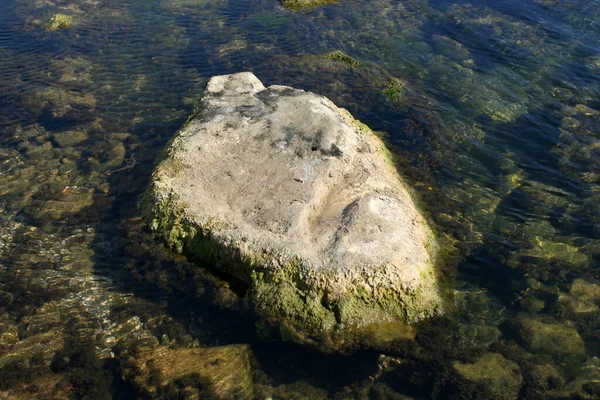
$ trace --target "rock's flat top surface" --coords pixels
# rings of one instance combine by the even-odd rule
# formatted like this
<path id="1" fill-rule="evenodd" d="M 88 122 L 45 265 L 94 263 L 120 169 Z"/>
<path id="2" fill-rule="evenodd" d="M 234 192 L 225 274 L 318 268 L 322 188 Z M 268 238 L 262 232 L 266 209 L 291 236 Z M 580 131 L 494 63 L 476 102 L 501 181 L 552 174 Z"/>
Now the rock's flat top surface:
<path id="1" fill-rule="evenodd" d="M 415 321 L 438 312 L 441 306 L 432 261 L 436 246 L 431 232 L 390 162 L 383 144 L 369 129 L 323 96 L 283 86 L 266 87 L 251 73 L 213 77 L 209 82 L 198 113 L 188 121 L 168 146 L 165 157 L 155 170 L 151 194 L 153 227 L 173 247 L 213 263 L 252 285 L 250 296 L 258 312 L 287 322 L 295 335 L 305 331 L 332 331 L 344 326 L 362 326 L 381 321 Z M 215 244 L 218 250 L 210 250 L 208 243 Z M 224 248 L 228 256 L 218 255 Z"/>

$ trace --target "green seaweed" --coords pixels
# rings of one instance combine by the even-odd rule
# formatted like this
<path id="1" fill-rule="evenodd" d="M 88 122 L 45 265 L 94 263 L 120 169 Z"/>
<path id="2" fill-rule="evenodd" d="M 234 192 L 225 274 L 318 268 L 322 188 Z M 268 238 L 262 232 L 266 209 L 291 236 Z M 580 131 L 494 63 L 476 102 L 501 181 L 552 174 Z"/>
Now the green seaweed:
<path id="1" fill-rule="evenodd" d="M 313 8 L 321 5 L 338 2 L 340 0 L 279 0 L 283 7 L 288 8 L 294 10 L 305 10 Z"/>
<path id="2" fill-rule="evenodd" d="M 324 58 L 332 60 L 337 61 L 356 67 L 360 66 L 361 64 L 360 62 L 351 57 L 339 50 L 336 50 L 325 55 Z"/>
<path id="3" fill-rule="evenodd" d="M 399 103 L 403 100 L 407 90 L 405 82 L 397 78 L 391 77 L 388 84 L 383 92 L 391 101 Z"/>
<path id="4" fill-rule="evenodd" d="M 73 24 L 73 17 L 68 15 L 58 13 L 52 16 L 46 25 L 47 30 L 51 31 L 55 31 L 70 28 Z"/>

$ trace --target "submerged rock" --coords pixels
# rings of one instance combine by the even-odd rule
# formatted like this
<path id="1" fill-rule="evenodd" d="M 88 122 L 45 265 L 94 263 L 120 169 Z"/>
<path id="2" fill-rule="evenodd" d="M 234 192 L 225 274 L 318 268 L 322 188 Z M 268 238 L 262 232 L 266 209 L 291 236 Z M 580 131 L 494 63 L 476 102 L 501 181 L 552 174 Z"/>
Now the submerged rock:
<path id="1" fill-rule="evenodd" d="M 595 313 L 599 311 L 598 303 L 600 305 L 600 286 L 594 284 L 580 278 L 573 281 L 568 294 L 561 294 L 558 299 L 558 303 L 567 311 L 574 315 Z"/>
<path id="2" fill-rule="evenodd" d="M 468 398 L 517 399 L 523 382 L 519 367 L 515 362 L 508 360 L 500 354 L 494 353 L 488 353 L 481 357 L 474 363 L 468 363 L 454 362 L 453 367 L 458 376 L 464 383 L 467 392 L 480 392 L 479 395 L 472 396 L 467 396 L 466 392 L 462 395 Z"/>
<path id="3" fill-rule="evenodd" d="M 459 329 L 460 334 L 463 339 L 476 346 L 482 346 L 486 347 L 497 341 L 500 338 L 501 334 L 500 330 L 495 326 L 490 326 L 481 324 L 473 323 L 461 325 Z"/>
<path id="4" fill-rule="evenodd" d="M 0 319 L 0 351 L 2 351 L 19 341 L 19 337 L 18 326 L 13 323 L 4 316 L 4 318 Z"/>
<path id="5" fill-rule="evenodd" d="M 574 280 L 570 288 L 570 294 L 575 297 L 579 300 L 587 303 L 594 304 L 600 304 L 600 286 L 579 278 Z"/>
<path id="6" fill-rule="evenodd" d="M 53 136 L 54 141 L 61 147 L 73 146 L 82 142 L 86 140 L 88 137 L 87 133 L 83 131 L 64 131 L 66 132 L 55 133 Z"/>
<path id="7" fill-rule="evenodd" d="M 561 294 L 558 298 L 558 303 L 564 311 L 566 311 L 571 318 L 578 315 L 595 313 L 599 310 L 597 306 L 588 302 L 582 301 L 576 297 L 568 294 Z"/>
<path id="8" fill-rule="evenodd" d="M 146 395 L 154 397 L 189 399 L 207 398 L 214 399 L 248 399 L 253 398 L 253 386 L 250 371 L 250 351 L 246 345 L 231 345 L 211 348 L 188 348 L 174 349 L 166 347 L 159 347 L 140 349 L 129 360 L 123 368 L 126 379 L 130 380 Z"/>
<path id="9" fill-rule="evenodd" d="M 539 397 L 547 391 L 563 387 L 565 382 L 563 377 L 554 365 L 550 364 L 541 364 L 537 365 L 533 365 L 525 371 L 533 384 L 533 388 L 538 390 L 538 395 Z"/>
<path id="10" fill-rule="evenodd" d="M 582 357 L 585 351 L 584 343 L 576 329 L 568 325 L 564 325 L 559 323 L 545 323 L 536 319 L 521 315 L 515 320 L 516 328 L 516 332 L 531 351 L 543 353 L 559 358 Z"/>
<path id="11" fill-rule="evenodd" d="M 298 381 L 292 383 L 280 385 L 274 388 L 266 385 L 258 385 L 256 392 L 256 399 L 286 399 L 309 400 L 324 400 L 328 399 L 327 392 L 324 390 L 316 387 L 305 381 Z"/>
<path id="12" fill-rule="evenodd" d="M 584 364 L 580 371 L 580 375 L 574 380 L 561 389 L 551 392 L 547 398 L 552 399 L 575 399 L 590 400 L 600 398 L 600 359 L 597 357 L 593 357 Z"/>
<path id="13" fill-rule="evenodd" d="M 266 87 L 251 73 L 214 77 L 209 81 L 200 111 L 189 120 L 167 147 L 164 158 L 155 168 L 152 185 L 142 200 L 143 211 L 153 230 L 171 247 L 195 259 L 208 263 L 248 284 L 248 299 L 258 314 L 280 327 L 283 337 L 329 350 L 349 347 L 371 324 L 397 322 L 411 323 L 442 312 L 433 262 L 437 242 L 390 161 L 382 143 L 368 128 L 324 97 L 285 86 Z"/>
<path id="14" fill-rule="evenodd" d="M 92 93 L 83 93 L 64 87 L 47 87 L 34 90 L 30 96 L 23 97 L 23 105 L 35 115 L 39 116 L 43 114 L 55 118 L 66 118 L 79 121 L 85 121 L 93 119 L 93 111 L 96 106 L 96 100 Z"/>
<path id="15" fill-rule="evenodd" d="M 25 362 L 35 356 L 40 364 L 49 365 L 54 354 L 64 346 L 64 336 L 60 330 L 56 329 L 44 333 L 38 334 L 28 337 L 9 347 L 9 349 L 0 354 L 0 370 L 9 365 L 21 362 Z"/>

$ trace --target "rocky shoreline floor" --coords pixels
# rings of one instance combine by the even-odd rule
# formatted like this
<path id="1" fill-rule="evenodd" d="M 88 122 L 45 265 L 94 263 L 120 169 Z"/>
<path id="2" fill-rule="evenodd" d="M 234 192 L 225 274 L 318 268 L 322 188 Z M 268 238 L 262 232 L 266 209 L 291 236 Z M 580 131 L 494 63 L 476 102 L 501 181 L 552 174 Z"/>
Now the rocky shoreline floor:
<path id="1" fill-rule="evenodd" d="M 277 1 L 215 2 L 168 0 L 161 3 L 71 0 L 37 2 L 17 0 L 0 4 L 0 107 L 0 398 L 233 398 L 279 399 L 414 398 L 597 398 L 599 394 L 600 258 L 599 181 L 600 79 L 598 9 L 589 5 L 532 0 L 511 8 L 501 1 L 496 5 L 433 3 L 421 0 L 340 2 L 302 10 L 284 9 Z M 267 85 L 283 84 L 323 94 L 378 132 L 390 150 L 395 166 L 415 191 L 415 199 L 447 252 L 437 266 L 452 300 L 445 315 L 420 325 L 409 347 L 393 341 L 384 349 L 359 351 L 350 356 L 324 355 L 294 344 L 280 330 L 256 320 L 243 300 L 245 288 L 192 263 L 156 243 L 136 207 L 160 152 L 198 104 L 209 76 L 251 70 Z M 385 338 L 394 327 L 373 332 Z"/>

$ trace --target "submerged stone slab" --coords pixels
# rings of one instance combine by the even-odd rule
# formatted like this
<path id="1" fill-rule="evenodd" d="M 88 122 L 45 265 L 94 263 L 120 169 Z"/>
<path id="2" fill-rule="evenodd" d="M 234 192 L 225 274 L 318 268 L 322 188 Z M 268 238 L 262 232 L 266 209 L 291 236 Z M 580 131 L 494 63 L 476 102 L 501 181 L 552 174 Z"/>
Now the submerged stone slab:
<path id="1" fill-rule="evenodd" d="M 142 348 L 138 349 L 127 359 L 122 366 L 124 377 L 149 398 L 208 399 L 220 400 L 239 399 L 254 399 L 251 372 L 251 353 L 247 345 L 228 345 L 208 348 L 172 348 L 163 346 Z"/>
<path id="2" fill-rule="evenodd" d="M 523 383 L 523 379 L 520 373 L 519 365 L 512 361 L 508 360 L 500 354 L 496 353 L 486 353 L 474 363 L 463 363 L 456 361 L 453 364 L 453 368 L 461 382 L 458 386 L 462 389 L 461 398 L 488 398 L 508 400 L 517 399 Z"/>
<path id="3" fill-rule="evenodd" d="M 199 109 L 169 143 L 162 159 L 155 168 L 152 183 L 142 202 L 142 209 L 153 230 L 171 247 L 234 277 L 249 285 L 248 300 L 256 312 L 273 324 L 279 324 L 283 337 L 325 349 L 336 349 L 352 346 L 373 331 L 374 324 L 411 323 L 441 312 L 441 303 L 433 261 L 437 245 L 431 231 L 392 164 L 381 141 L 363 124 L 322 96 L 284 86 L 266 87 L 250 72 L 214 77 L 209 81 Z"/>
<path id="4" fill-rule="evenodd" d="M 515 321 L 515 330 L 529 350 L 547 354 L 556 358 L 580 358 L 584 356 L 585 352 L 585 345 L 577 330 L 572 325 L 557 323 L 546 323 L 530 317 L 526 315 L 520 315 Z"/>

